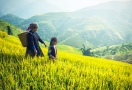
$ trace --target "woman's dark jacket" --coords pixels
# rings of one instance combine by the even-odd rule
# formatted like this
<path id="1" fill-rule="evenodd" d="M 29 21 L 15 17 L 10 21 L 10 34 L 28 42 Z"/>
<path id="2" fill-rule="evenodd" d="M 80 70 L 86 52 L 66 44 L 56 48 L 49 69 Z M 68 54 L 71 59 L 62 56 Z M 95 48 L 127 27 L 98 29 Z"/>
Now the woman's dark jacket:
<path id="1" fill-rule="evenodd" d="M 33 32 L 33 31 L 29 31 L 29 33 L 27 34 L 27 43 L 28 45 L 27 45 L 26 55 L 28 55 L 29 54 L 30 56 L 35 56 L 34 49 L 36 49 L 37 50 L 37 56 L 44 56 L 43 52 L 42 52 L 41 48 L 40 49 L 39 42 L 44 43 L 44 42 L 36 32 Z M 40 41 L 38 42 L 38 41 Z"/>

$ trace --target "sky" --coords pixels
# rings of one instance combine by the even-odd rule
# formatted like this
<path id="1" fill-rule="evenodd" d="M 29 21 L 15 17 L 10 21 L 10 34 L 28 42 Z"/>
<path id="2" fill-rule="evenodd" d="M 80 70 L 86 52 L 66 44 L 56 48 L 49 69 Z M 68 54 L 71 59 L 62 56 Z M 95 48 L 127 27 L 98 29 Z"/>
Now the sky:
<path id="1" fill-rule="evenodd" d="M 96 5 L 102 3 L 112 1 L 125 1 L 123 2 L 127 1 L 131 1 L 129 0 L 45 0 L 48 2 L 56 6 L 61 8 L 66 11 L 75 11 L 81 9 L 85 7 Z"/>

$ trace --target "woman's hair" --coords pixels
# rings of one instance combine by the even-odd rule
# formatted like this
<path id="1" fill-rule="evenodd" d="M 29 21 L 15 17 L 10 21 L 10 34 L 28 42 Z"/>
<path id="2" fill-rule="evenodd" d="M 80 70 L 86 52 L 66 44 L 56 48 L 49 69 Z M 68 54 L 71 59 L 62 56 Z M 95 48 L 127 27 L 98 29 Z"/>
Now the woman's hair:
<path id="1" fill-rule="evenodd" d="M 38 24 L 36 23 L 30 23 L 29 27 L 25 30 L 27 31 L 32 30 L 34 28 L 38 27 Z"/>
<path id="2" fill-rule="evenodd" d="M 58 38 L 55 37 L 51 38 L 50 45 L 52 45 L 52 43 L 57 41 L 57 39 Z"/>

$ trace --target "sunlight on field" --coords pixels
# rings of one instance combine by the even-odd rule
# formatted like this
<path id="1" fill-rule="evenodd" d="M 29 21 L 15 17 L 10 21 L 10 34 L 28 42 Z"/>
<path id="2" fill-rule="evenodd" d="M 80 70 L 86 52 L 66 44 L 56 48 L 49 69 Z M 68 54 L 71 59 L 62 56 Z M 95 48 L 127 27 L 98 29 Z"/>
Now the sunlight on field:
<path id="1" fill-rule="evenodd" d="M 115 61 L 96 58 L 84 56 L 77 54 L 73 54 L 65 52 L 58 52 L 58 60 L 56 60 L 54 64 L 52 61 L 48 60 L 47 52 L 47 48 L 42 49 L 45 55 L 45 57 L 39 58 L 35 58 L 33 59 L 29 57 L 28 59 L 24 58 L 25 52 L 25 48 L 22 47 L 18 39 L 14 37 L 9 36 L 4 39 L 0 39 L 1 44 L 0 47 L 0 90 L 10 90 L 14 89 L 19 90 L 33 90 L 31 89 L 38 90 L 131 90 L 132 88 L 132 74 L 131 69 L 132 71 L 132 65 L 130 64 Z"/>

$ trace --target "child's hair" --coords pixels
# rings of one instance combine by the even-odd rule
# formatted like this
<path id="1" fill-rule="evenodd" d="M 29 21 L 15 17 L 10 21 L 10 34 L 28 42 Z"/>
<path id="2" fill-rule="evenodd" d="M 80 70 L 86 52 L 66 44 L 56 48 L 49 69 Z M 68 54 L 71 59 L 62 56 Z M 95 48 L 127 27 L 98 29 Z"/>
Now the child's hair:
<path id="1" fill-rule="evenodd" d="M 56 36 L 55 38 L 54 36 L 52 39 L 51 37 L 50 45 L 52 45 L 52 42 L 56 42 L 57 40 Z"/>
<path id="2" fill-rule="evenodd" d="M 34 28 L 38 27 L 38 24 L 36 23 L 30 23 L 29 27 L 25 30 L 27 31 L 32 30 Z"/>

